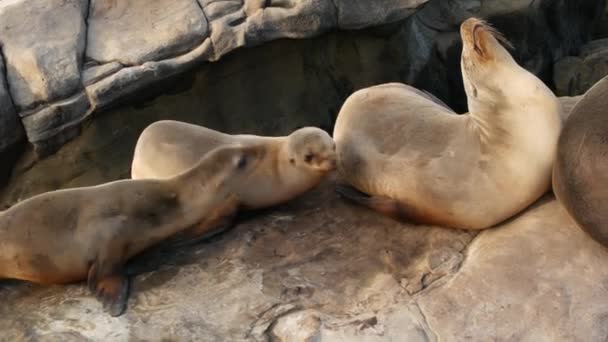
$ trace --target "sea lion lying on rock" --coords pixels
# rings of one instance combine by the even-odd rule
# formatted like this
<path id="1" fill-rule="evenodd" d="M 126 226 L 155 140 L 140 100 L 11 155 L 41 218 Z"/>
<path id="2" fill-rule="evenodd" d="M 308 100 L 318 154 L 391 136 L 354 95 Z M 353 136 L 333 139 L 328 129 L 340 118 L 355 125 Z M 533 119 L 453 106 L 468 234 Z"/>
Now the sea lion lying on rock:
<path id="1" fill-rule="evenodd" d="M 127 302 L 129 282 L 124 265 L 130 258 L 168 238 L 189 228 L 234 200 L 235 193 L 248 184 L 250 176 L 257 170 L 265 156 L 266 147 L 251 145 L 246 147 L 238 146 L 226 146 L 215 149 L 207 154 L 192 167 L 173 177 L 157 180 L 121 180 L 96 186 L 60 190 L 44 193 L 25 200 L 0 213 L 0 279 L 10 278 L 48 284 L 58 284 L 74 282 L 87 279 L 88 285 L 112 316 L 119 316 L 124 310 Z M 214 227 L 198 225 L 196 234 Z"/>
<path id="2" fill-rule="evenodd" d="M 338 115 L 333 134 L 337 146 L 339 175 L 348 185 L 339 186 L 337 190 L 342 196 L 395 218 L 426 224 L 465 229 L 482 229 L 490 227 L 516 214 L 534 202 L 550 188 L 552 166 L 561 125 L 561 107 L 559 101 L 544 83 L 517 63 L 503 46 L 505 39 L 484 21 L 472 17 L 463 22 L 460 29 L 463 46 L 461 68 L 470 113 L 457 115 L 445 105 L 416 89 L 400 83 L 392 83 L 374 86 L 357 91 L 346 100 Z"/>

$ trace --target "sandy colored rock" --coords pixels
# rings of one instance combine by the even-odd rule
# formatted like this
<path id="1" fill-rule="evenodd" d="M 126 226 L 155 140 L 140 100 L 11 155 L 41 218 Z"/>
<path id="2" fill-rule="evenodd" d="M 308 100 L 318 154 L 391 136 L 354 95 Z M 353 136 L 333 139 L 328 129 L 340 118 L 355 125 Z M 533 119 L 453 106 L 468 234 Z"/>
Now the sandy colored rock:
<path id="1" fill-rule="evenodd" d="M 525 213 L 497 228 L 480 233 L 469 247 L 460 271 L 452 278 L 428 291 L 419 298 L 418 302 L 432 330 L 443 340 L 468 340 L 477 341 L 500 340 L 535 341 L 607 341 L 608 334 L 608 251 L 584 234 L 574 223 L 553 197 L 546 197 Z"/>
<path id="2" fill-rule="evenodd" d="M 204 14 L 196 0 L 154 0 L 140 1 L 108 0 L 91 0 L 88 21 L 88 35 L 86 57 L 101 63 L 116 61 L 126 65 L 138 65 L 148 61 L 156 61 L 185 53 L 202 43 L 208 33 L 208 24 Z"/>
<path id="3" fill-rule="evenodd" d="M 333 0 L 337 7 L 338 15 L 338 26 L 342 29 L 357 29 L 374 25 L 385 24 L 395 22 L 406 18 L 415 13 L 418 8 L 430 1 L 428 0 L 410 0 L 406 1 L 400 0 L 360 1 L 341 0 Z"/>
<path id="4" fill-rule="evenodd" d="M 14 104 L 19 112 L 30 109 L 38 105 L 66 98 L 83 88 L 80 81 L 80 68 L 85 42 L 86 27 L 84 22 L 88 1 L 84 0 L 13 0 L 0 2 L 0 43 L 4 55 L 8 79 Z M 30 134 L 26 125 L 26 131 Z"/>

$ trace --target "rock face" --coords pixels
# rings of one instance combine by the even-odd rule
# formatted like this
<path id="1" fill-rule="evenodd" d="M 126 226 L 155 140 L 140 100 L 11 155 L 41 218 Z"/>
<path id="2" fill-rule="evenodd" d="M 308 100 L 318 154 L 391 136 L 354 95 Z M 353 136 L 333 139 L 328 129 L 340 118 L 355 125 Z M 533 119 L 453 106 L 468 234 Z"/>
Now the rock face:
<path id="1" fill-rule="evenodd" d="M 17 115 L 10 96 L 9 97 L 8 89 L 4 72 L 5 68 L 3 59 L 0 53 L 0 155 L 1 155 L 12 146 L 23 139 L 23 129 Z"/>
<path id="2" fill-rule="evenodd" d="M 460 111 L 465 111 L 465 106 L 458 64 L 460 47 L 457 31 L 461 20 L 473 15 L 486 16 L 515 43 L 517 57 L 522 64 L 551 84 L 551 68 L 553 60 L 577 50 L 593 31 L 604 2 L 600 0 L 586 0 L 574 2 L 552 1 L 515 1 L 507 2 L 460 0 L 456 1 L 426 0 L 378 0 L 357 2 L 338 0 L 178 0 L 131 1 L 105 0 L 13 0 L 0 2 L 0 41 L 5 59 L 10 96 L 23 123 L 29 142 L 34 144 L 39 156 L 48 155 L 78 134 L 81 123 L 91 115 L 128 98 L 148 87 L 189 69 L 205 61 L 216 61 L 237 48 L 255 46 L 278 38 L 310 38 L 334 29 L 358 29 L 381 24 L 399 23 L 402 33 L 391 42 L 405 47 L 399 61 L 408 67 L 398 75 L 398 80 L 432 91 Z"/>
<path id="3" fill-rule="evenodd" d="M 195 0 L 175 0 L 170 3 L 164 0 L 134 1 L 93 0 L 89 9 L 88 26 L 88 37 L 86 55 L 88 59 L 101 63 L 119 62 L 124 65 L 138 65 L 148 61 L 156 61 L 188 52 L 200 44 L 208 35 L 208 24 L 204 14 Z"/>
<path id="4" fill-rule="evenodd" d="M 264 341 L 271 337 L 278 341 L 354 341 L 523 340 L 546 341 L 566 340 L 605 341 L 608 336 L 608 267 L 608 251 L 590 239 L 574 225 L 552 196 L 545 198 L 518 217 L 496 228 L 478 233 L 433 227 L 402 224 L 339 200 L 328 181 L 319 188 L 284 206 L 242 219 L 237 226 L 206 243 L 165 255 L 150 254 L 135 263 L 146 263 L 153 259 L 164 260 L 161 269 L 135 277 L 127 312 L 119 318 L 108 317 L 82 284 L 48 287 L 16 282 L 1 284 L 0 328 L 7 339 L 111 340 L 203 340 Z"/>
<path id="5" fill-rule="evenodd" d="M 606 38 L 592 41 L 582 47 L 581 52 L 578 56 L 568 56 L 558 61 L 555 65 L 554 72 L 554 76 L 556 88 L 556 94 L 564 96 L 571 96 L 582 95 L 592 86 L 603 77 L 608 74 L 608 38 Z"/>
<path id="6" fill-rule="evenodd" d="M 0 55 L 0 159 L 2 162 L 0 165 L 0 187 L 3 186 L 8 177 L 13 164 L 19 155 L 18 147 L 25 137 L 22 125 L 18 117 L 9 94 L 5 76 L 5 67 L 1 52 Z"/>

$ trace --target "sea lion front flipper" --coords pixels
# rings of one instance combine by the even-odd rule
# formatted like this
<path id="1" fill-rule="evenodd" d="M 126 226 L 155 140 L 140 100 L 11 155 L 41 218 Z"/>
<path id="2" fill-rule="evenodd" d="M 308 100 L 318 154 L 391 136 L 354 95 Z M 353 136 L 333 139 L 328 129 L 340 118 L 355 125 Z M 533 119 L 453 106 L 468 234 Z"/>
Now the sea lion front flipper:
<path id="1" fill-rule="evenodd" d="M 89 288 L 96 296 L 99 301 L 103 304 L 104 310 L 114 317 L 120 316 L 125 311 L 129 294 L 129 288 L 130 282 L 128 277 L 120 267 L 108 267 L 97 261 L 89 269 L 87 282 Z"/>
<path id="2" fill-rule="evenodd" d="M 360 191 L 350 185 L 340 184 L 341 185 L 336 185 L 335 190 L 341 197 L 379 212 L 385 215 L 401 221 L 417 222 L 416 217 L 408 207 L 399 201 L 386 196 L 374 195 L 370 195 Z"/>
<path id="3" fill-rule="evenodd" d="M 175 255 L 175 251 L 195 245 L 220 233 L 232 227 L 236 216 L 236 211 L 224 216 L 206 219 L 192 227 L 182 232 L 177 234 L 153 247 L 136 256 L 126 263 L 126 273 L 130 276 L 151 272 L 156 270 L 164 263 Z"/>

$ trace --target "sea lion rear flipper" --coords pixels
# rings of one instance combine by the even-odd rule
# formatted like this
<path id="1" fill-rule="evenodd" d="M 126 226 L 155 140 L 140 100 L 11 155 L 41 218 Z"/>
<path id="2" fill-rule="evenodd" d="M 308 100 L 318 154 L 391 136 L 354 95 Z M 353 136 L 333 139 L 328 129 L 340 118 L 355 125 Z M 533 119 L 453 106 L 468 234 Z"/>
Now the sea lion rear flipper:
<path id="1" fill-rule="evenodd" d="M 89 288 L 96 296 L 99 301 L 103 304 L 104 310 L 114 317 L 120 316 L 125 311 L 129 294 L 129 286 L 130 282 L 128 277 L 120 267 L 106 267 L 97 260 L 89 269 L 87 282 Z"/>
<path id="2" fill-rule="evenodd" d="M 349 185 L 339 184 L 341 185 L 336 185 L 335 190 L 341 197 L 372 209 L 392 218 L 402 221 L 415 221 L 413 215 L 409 214 L 409 212 L 402 202 L 385 196 L 375 195 L 370 195 L 360 191 Z"/>

